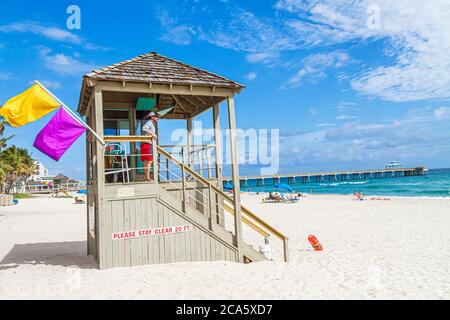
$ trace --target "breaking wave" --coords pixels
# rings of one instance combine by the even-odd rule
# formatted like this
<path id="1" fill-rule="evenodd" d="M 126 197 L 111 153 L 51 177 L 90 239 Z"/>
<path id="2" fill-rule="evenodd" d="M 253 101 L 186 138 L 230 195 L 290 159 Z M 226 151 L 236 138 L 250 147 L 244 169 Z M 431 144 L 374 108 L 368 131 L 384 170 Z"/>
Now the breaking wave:
<path id="1" fill-rule="evenodd" d="M 369 181 L 347 181 L 343 182 L 329 183 L 324 183 L 318 184 L 321 186 L 331 186 L 348 185 L 361 185 L 369 183 Z"/>

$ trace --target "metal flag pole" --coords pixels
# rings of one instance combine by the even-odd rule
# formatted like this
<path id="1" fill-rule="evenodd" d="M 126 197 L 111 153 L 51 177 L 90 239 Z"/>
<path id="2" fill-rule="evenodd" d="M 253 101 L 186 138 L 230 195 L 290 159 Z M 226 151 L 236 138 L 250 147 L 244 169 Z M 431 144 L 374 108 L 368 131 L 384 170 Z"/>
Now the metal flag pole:
<path id="1" fill-rule="evenodd" d="M 82 125 L 93 134 L 102 145 L 106 144 L 104 140 L 91 128 L 77 115 L 68 107 L 58 98 L 49 90 L 37 80 L 35 80 L 35 84 L 36 83 L 40 86 L 60 104 L 72 117 L 73 118 Z"/>

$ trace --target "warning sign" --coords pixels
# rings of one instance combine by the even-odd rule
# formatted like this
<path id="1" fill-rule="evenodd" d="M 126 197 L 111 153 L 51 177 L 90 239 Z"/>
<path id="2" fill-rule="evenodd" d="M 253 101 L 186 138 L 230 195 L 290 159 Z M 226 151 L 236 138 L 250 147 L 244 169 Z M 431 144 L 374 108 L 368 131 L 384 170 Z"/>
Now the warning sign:
<path id="1" fill-rule="evenodd" d="M 118 232 L 112 233 L 112 240 L 117 240 L 137 238 L 143 237 L 154 236 L 159 236 L 167 234 L 181 233 L 186 232 L 192 232 L 192 226 L 188 225 L 178 226 L 164 227 L 149 229 L 144 229 L 132 231 L 122 232 Z"/>

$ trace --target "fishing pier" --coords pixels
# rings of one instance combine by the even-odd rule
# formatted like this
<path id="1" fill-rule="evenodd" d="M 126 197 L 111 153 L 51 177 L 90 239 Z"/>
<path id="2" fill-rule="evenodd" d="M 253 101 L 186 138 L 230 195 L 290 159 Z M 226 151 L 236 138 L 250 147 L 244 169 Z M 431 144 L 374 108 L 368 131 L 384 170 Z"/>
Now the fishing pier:
<path id="1" fill-rule="evenodd" d="M 268 186 L 282 183 L 293 184 L 322 183 L 333 182 L 354 181 L 372 179 L 393 178 L 428 175 L 428 169 L 424 167 L 417 167 L 413 168 L 392 168 L 380 169 L 358 170 L 323 172 L 317 172 L 289 174 L 280 174 L 269 176 L 240 176 L 240 187 L 261 186 Z M 227 178 L 223 180 L 227 183 L 231 183 L 231 179 Z"/>

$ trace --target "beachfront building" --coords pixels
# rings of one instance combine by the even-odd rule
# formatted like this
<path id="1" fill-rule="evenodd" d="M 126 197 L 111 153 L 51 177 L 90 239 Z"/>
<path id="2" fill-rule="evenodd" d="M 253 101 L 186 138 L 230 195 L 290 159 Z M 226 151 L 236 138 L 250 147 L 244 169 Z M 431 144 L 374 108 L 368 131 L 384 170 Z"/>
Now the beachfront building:
<path id="1" fill-rule="evenodd" d="M 43 163 L 39 161 L 35 161 L 35 172 L 31 177 L 31 181 L 42 181 L 40 180 L 44 177 L 48 177 L 49 175 L 48 169 L 45 167 Z"/>
<path id="2" fill-rule="evenodd" d="M 50 178 L 54 187 L 55 190 L 76 191 L 80 190 L 84 187 L 84 183 L 82 180 L 72 179 L 61 173 L 53 177 Z"/>
<path id="3" fill-rule="evenodd" d="M 251 232 L 265 246 L 273 236 L 278 237 L 287 262 L 287 237 L 240 204 L 239 173 L 236 149 L 235 97 L 245 86 L 220 76 L 152 52 L 92 72 L 84 76 L 78 108 L 78 112 L 85 117 L 88 125 L 105 141 L 105 145 L 91 133 L 87 133 L 87 182 L 88 254 L 95 256 L 101 269 L 107 268 L 171 262 L 222 260 L 240 262 L 262 261 L 268 259 L 255 246 L 255 242 L 247 243 L 247 237 Z M 156 128 L 158 135 L 164 132 L 164 122 L 174 120 L 185 121 L 187 144 L 174 146 L 161 146 L 149 136 L 141 136 L 140 131 L 142 119 L 156 106 L 163 115 Z M 227 103 L 229 128 L 232 133 L 229 140 L 233 190 L 232 196 L 223 191 L 222 170 L 222 154 L 219 103 Z M 212 112 L 214 144 L 194 145 L 192 123 L 196 116 L 207 111 Z M 151 169 L 152 181 L 146 179 L 140 152 L 141 143 L 151 143 L 153 162 Z"/>
<path id="4" fill-rule="evenodd" d="M 53 193 L 60 191 L 69 192 L 74 191 L 78 191 L 84 188 L 85 183 L 82 180 L 72 179 L 61 173 L 55 176 L 43 176 L 39 177 L 39 179 L 27 181 L 26 186 L 26 192 L 31 194 L 42 193 L 42 194 Z"/>

